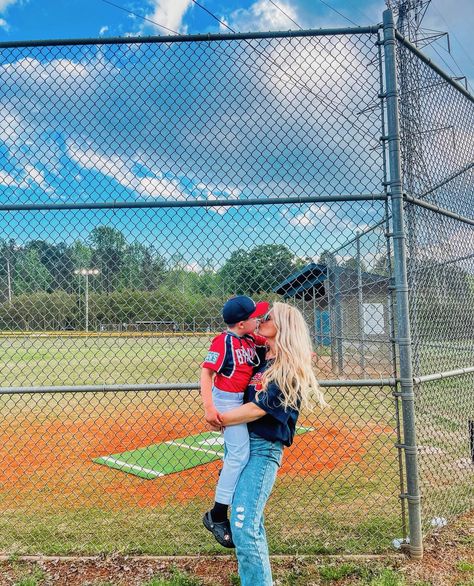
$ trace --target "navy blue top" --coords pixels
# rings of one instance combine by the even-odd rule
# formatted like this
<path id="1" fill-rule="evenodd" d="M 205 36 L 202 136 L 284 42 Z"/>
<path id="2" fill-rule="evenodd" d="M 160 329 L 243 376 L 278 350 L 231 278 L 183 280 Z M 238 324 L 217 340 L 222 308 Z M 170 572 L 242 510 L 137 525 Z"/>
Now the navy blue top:
<path id="1" fill-rule="evenodd" d="M 266 415 L 252 422 L 248 422 L 248 430 L 265 439 L 272 441 L 281 441 L 286 447 L 292 444 L 295 433 L 296 423 L 300 412 L 288 406 L 286 411 L 282 403 L 283 397 L 281 390 L 273 381 L 269 383 L 266 390 L 259 393 L 257 398 L 256 393 L 261 386 L 261 380 L 269 361 L 263 360 L 255 370 L 245 393 L 245 402 L 253 402 L 262 409 L 266 411 Z"/>

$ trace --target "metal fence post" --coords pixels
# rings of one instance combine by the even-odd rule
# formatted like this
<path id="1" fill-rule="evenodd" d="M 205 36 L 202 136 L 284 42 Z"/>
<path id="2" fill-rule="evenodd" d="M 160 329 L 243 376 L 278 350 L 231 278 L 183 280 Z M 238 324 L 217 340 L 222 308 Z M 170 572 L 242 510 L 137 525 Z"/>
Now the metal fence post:
<path id="1" fill-rule="evenodd" d="M 395 286 L 396 291 L 398 332 L 397 341 L 399 352 L 400 384 L 400 395 L 402 403 L 405 462 L 406 468 L 407 494 L 402 496 L 408 501 L 409 532 L 410 540 L 409 552 L 412 558 L 419 559 L 423 554 L 420 498 L 418 475 L 412 361 L 407 278 L 404 218 L 401 172 L 397 82 L 395 48 L 395 31 L 392 11 L 385 10 L 383 16 L 388 136 L 390 179 L 390 194 L 392 205 L 394 252 Z"/>

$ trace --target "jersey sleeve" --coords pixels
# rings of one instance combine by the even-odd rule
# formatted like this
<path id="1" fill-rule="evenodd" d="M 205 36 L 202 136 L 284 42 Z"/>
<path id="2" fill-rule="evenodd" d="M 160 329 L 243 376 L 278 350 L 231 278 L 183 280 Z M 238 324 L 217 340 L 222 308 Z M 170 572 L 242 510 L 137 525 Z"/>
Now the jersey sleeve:
<path id="1" fill-rule="evenodd" d="M 221 334 L 214 339 L 211 344 L 206 357 L 204 361 L 201 366 L 203 368 L 207 368 L 214 371 L 219 374 L 224 364 L 226 351 L 225 335 Z"/>
<path id="2" fill-rule="evenodd" d="M 266 339 L 265 337 L 258 334 L 253 334 L 254 341 L 256 346 L 259 347 L 265 347 L 266 345 Z"/>
<path id="3" fill-rule="evenodd" d="M 287 424 L 291 412 L 295 410 L 289 407 L 285 411 L 285 409 L 282 403 L 282 396 L 279 387 L 274 383 L 270 382 L 268 385 L 266 390 L 261 392 L 254 398 L 253 403 L 254 403 L 268 414 L 278 421 L 283 424 Z"/>

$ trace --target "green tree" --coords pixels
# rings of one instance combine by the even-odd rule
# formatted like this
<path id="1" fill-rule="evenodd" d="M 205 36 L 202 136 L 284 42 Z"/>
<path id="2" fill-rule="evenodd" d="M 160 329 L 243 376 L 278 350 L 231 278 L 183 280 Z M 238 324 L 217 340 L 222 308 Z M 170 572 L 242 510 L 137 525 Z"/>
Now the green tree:
<path id="1" fill-rule="evenodd" d="M 0 302 L 8 301 L 12 294 L 13 279 L 18 251 L 20 250 L 13 239 L 7 240 L 0 239 Z"/>
<path id="2" fill-rule="evenodd" d="M 171 256 L 170 263 L 170 267 L 166 279 L 166 284 L 171 288 L 177 289 L 183 293 L 186 291 L 189 280 L 186 279 L 186 262 L 183 254 L 176 252 Z"/>
<path id="3" fill-rule="evenodd" d="M 33 240 L 27 244 L 25 248 L 37 251 L 40 262 L 44 265 L 51 275 L 52 278 L 51 289 L 62 289 L 69 292 L 72 292 L 73 281 L 72 276 L 74 268 L 74 263 L 72 258 L 71 251 L 65 243 L 61 243 L 57 245 L 41 240 Z"/>
<path id="4" fill-rule="evenodd" d="M 163 257 L 150 247 L 140 243 L 136 242 L 126 246 L 123 257 L 123 263 L 121 268 L 120 281 L 120 289 L 140 290 L 151 291 L 156 289 L 163 281 L 166 270 L 166 263 Z"/>
<path id="5" fill-rule="evenodd" d="M 195 277 L 197 277 L 193 283 L 193 292 L 208 296 L 218 295 L 219 291 L 219 276 L 216 271 L 214 262 L 211 258 L 207 258 L 202 263 L 202 272 Z"/>
<path id="6" fill-rule="evenodd" d="M 338 265 L 336 255 L 332 252 L 328 250 L 324 250 L 321 254 L 318 260 L 318 263 L 321 264 L 325 265 L 329 267 L 334 267 Z"/>
<path id="7" fill-rule="evenodd" d="M 91 264 L 92 255 L 93 251 L 90 247 L 79 240 L 77 240 L 70 246 L 70 253 L 75 269 L 86 268 L 90 268 Z"/>
<path id="8" fill-rule="evenodd" d="M 262 292 L 269 292 L 296 269 L 300 260 L 285 245 L 269 244 L 257 246 L 249 251 L 238 250 L 233 252 L 219 273 L 224 291 L 228 294 L 252 294 Z"/>
<path id="9" fill-rule="evenodd" d="M 357 261 L 357 258 L 353 257 L 351 257 L 342 262 L 341 265 L 342 267 L 356 271 L 360 268 L 361 272 L 365 272 L 367 271 L 367 267 L 364 261 L 363 260 Z"/>
<path id="10" fill-rule="evenodd" d="M 120 230 L 107 226 L 100 226 L 93 229 L 89 237 L 93 248 L 92 261 L 94 268 L 100 269 L 99 281 L 101 290 L 109 293 L 113 291 L 117 288 L 120 274 L 123 263 L 123 254 L 126 247 L 126 239 Z"/>
<path id="11" fill-rule="evenodd" d="M 386 276 L 388 275 L 388 258 L 386 254 L 380 254 L 382 255 L 378 256 L 374 264 L 373 271 L 375 273 L 379 275 Z M 393 258 L 392 260 L 392 267 L 393 265 Z"/>
<path id="12" fill-rule="evenodd" d="M 151 246 L 149 246 L 144 253 L 142 271 L 143 275 L 144 289 L 147 291 L 151 291 L 156 289 L 163 284 L 167 271 L 167 266 L 164 257 L 160 254 Z"/>
<path id="13" fill-rule="evenodd" d="M 47 268 L 41 263 L 38 251 L 32 248 L 27 249 L 22 249 L 17 255 L 12 281 L 13 291 L 15 295 L 51 290 L 53 279 Z"/>

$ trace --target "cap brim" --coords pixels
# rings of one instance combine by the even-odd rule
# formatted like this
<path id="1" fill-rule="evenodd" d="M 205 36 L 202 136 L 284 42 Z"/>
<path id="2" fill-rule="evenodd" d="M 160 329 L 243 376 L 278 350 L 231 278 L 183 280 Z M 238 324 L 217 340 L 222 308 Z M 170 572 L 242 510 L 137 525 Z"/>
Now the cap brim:
<path id="1" fill-rule="evenodd" d="M 264 315 L 268 312 L 270 307 L 270 303 L 265 301 L 261 301 L 261 302 L 256 303 L 256 308 L 254 312 L 249 316 L 250 318 L 257 317 Z"/>

